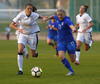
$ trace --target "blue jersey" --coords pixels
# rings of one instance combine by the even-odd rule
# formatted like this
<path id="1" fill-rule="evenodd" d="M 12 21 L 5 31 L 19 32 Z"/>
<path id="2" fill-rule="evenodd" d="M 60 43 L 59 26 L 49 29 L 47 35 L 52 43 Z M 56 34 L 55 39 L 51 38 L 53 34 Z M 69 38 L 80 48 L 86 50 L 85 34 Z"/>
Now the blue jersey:
<path id="1" fill-rule="evenodd" d="M 56 14 L 54 17 L 57 22 L 58 36 L 58 42 L 69 42 L 74 40 L 72 33 L 72 31 L 70 27 L 72 24 L 73 26 L 73 24 L 70 19 L 69 17 L 65 16 L 63 20 L 59 20 L 58 16 Z"/>
<path id="2" fill-rule="evenodd" d="M 47 34 L 52 35 L 57 35 L 57 31 L 56 31 L 49 27 L 49 33 Z M 56 28 L 57 27 L 56 24 L 56 20 L 53 24 L 51 20 L 50 19 L 49 24 L 50 26 L 51 24 L 51 26 Z"/>

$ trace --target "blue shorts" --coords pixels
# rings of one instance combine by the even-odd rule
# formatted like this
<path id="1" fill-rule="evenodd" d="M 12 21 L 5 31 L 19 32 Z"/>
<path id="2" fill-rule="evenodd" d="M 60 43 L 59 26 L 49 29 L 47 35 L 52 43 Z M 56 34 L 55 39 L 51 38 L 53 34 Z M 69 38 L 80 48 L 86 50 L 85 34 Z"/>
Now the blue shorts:
<path id="1" fill-rule="evenodd" d="M 58 52 L 61 51 L 67 52 L 66 51 L 67 49 L 68 54 L 75 54 L 76 44 L 76 42 L 74 41 L 70 41 L 72 42 L 58 42 L 57 45 Z"/>
<path id="2" fill-rule="evenodd" d="M 57 35 L 50 35 L 48 34 L 47 38 L 48 38 L 52 40 L 57 41 Z"/>

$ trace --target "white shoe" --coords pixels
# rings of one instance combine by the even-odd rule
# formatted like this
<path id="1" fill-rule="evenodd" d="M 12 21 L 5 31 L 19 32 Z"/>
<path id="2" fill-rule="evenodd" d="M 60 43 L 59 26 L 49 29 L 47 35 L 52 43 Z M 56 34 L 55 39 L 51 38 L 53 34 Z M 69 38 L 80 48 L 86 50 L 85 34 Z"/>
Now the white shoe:
<path id="1" fill-rule="evenodd" d="M 26 57 L 27 60 L 29 58 L 29 54 L 27 54 Z"/>
<path id="2" fill-rule="evenodd" d="M 67 75 L 66 73 L 66 76 L 74 75 L 76 74 L 70 71 Z"/>

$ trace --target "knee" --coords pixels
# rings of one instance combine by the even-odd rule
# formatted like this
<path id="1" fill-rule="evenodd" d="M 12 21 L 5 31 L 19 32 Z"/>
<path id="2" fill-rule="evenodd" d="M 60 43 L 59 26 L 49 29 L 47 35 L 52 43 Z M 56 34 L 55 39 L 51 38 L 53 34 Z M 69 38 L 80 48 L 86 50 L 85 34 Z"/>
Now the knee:
<path id="1" fill-rule="evenodd" d="M 59 57 L 62 61 L 65 57 L 63 55 L 59 55 Z"/>
<path id="2" fill-rule="evenodd" d="M 47 44 L 50 44 L 50 42 L 47 42 Z"/>

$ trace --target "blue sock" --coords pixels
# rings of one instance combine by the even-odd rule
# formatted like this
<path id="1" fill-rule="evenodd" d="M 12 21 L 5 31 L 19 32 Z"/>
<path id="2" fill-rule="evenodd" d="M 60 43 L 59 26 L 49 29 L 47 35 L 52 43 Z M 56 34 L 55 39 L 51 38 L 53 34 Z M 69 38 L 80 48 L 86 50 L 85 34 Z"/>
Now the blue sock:
<path id="1" fill-rule="evenodd" d="M 48 44 L 54 46 L 54 45 L 51 41 L 51 43 Z"/>
<path id="2" fill-rule="evenodd" d="M 62 61 L 61 59 L 62 63 L 66 66 L 65 67 L 69 69 L 69 71 L 73 72 L 74 74 L 74 72 L 70 64 L 66 58 L 65 57 Z"/>

